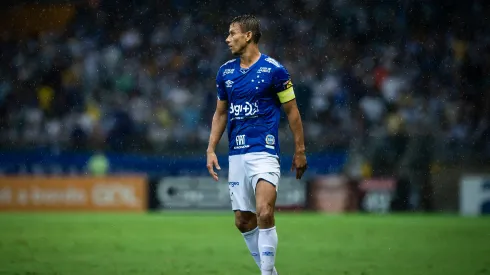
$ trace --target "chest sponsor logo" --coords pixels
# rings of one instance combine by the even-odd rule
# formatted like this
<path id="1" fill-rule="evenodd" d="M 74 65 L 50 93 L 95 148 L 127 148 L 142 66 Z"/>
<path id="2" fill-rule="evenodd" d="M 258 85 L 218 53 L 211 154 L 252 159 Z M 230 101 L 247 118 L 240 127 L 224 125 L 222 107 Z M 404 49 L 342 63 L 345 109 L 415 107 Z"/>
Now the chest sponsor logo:
<path id="1" fill-rule="evenodd" d="M 258 106 L 258 102 L 251 103 L 247 101 L 243 104 L 235 104 L 231 103 L 229 109 L 229 113 L 236 117 L 232 118 L 233 119 L 242 119 L 244 118 L 253 116 L 257 114 L 259 110 Z"/>

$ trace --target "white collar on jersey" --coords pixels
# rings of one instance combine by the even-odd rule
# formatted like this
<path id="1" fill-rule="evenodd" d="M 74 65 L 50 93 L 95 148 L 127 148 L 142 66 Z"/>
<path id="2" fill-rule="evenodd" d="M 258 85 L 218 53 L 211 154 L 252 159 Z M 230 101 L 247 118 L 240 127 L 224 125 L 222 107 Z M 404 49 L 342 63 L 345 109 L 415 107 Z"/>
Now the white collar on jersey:
<path id="1" fill-rule="evenodd" d="M 243 74 L 247 73 L 250 69 L 251 68 L 258 62 L 259 62 L 263 55 L 262 54 L 261 52 L 260 55 L 256 62 L 252 64 L 252 65 L 247 68 L 242 68 L 240 65 L 240 61 L 239 61 L 238 65 L 239 63 L 239 71 Z M 241 59 L 237 59 L 239 60 Z"/>
<path id="2" fill-rule="evenodd" d="M 240 72 L 243 74 L 247 73 L 248 72 L 250 68 L 240 68 Z"/>

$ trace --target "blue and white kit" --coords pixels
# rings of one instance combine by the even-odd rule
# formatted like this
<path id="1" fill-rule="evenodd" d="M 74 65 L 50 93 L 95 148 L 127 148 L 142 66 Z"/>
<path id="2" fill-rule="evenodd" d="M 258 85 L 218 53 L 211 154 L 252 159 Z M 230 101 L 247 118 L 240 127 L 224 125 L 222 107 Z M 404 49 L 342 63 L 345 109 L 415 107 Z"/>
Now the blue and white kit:
<path id="1" fill-rule="evenodd" d="M 255 190 L 257 182 L 262 178 L 275 186 L 277 191 L 280 176 L 278 130 L 280 119 L 281 105 L 295 98 L 293 87 L 289 73 L 280 63 L 265 54 L 261 54 L 260 59 L 247 69 L 241 68 L 239 58 L 230 60 L 222 65 L 219 70 L 216 79 L 217 92 L 219 100 L 227 101 L 229 113 L 227 122 L 229 146 L 229 186 L 232 205 L 232 209 L 236 210 L 256 212 L 255 199 Z"/>

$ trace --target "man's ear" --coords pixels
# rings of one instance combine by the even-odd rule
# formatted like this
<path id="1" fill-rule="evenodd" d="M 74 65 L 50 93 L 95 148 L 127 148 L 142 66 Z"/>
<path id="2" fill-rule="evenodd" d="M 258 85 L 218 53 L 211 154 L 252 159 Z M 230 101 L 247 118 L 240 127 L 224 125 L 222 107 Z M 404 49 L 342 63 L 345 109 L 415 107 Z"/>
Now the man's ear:
<path id="1" fill-rule="evenodd" d="M 253 35 L 252 31 L 248 31 L 246 35 L 247 39 L 247 43 L 248 43 L 252 41 L 252 37 Z"/>

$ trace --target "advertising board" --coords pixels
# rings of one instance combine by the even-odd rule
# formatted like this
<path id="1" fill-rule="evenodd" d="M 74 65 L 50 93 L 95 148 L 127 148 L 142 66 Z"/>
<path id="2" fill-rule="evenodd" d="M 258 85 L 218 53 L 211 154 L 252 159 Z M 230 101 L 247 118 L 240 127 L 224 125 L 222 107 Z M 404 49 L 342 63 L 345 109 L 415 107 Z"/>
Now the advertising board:
<path id="1" fill-rule="evenodd" d="M 147 185 L 146 178 L 142 176 L 85 177 L 49 177 L 27 176 L 4 176 L 0 178 L 0 211 L 89 211 L 128 211 L 139 212 L 146 211 L 147 207 Z"/>

